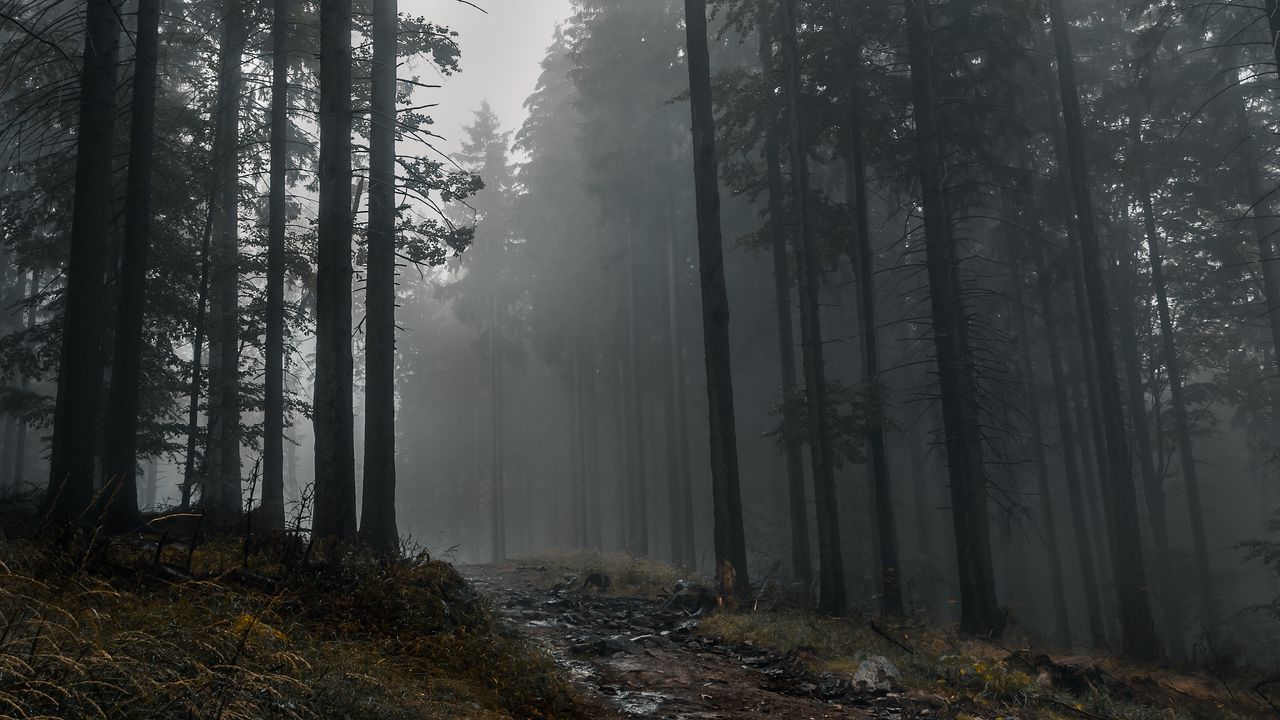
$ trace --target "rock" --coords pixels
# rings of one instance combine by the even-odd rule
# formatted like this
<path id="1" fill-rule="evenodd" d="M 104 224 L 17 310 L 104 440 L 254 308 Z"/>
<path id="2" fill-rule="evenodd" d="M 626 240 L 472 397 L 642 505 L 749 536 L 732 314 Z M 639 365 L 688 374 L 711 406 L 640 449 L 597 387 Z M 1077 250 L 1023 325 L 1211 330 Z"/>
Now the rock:
<path id="1" fill-rule="evenodd" d="M 674 585 L 673 593 L 663 605 L 663 611 L 676 611 L 691 615 L 697 615 L 716 608 L 716 595 L 709 587 L 681 580 Z"/>
<path id="2" fill-rule="evenodd" d="M 576 643 L 570 646 L 569 651 L 575 655 L 594 655 L 602 657 L 608 657 L 619 654 L 634 653 L 638 648 L 636 644 L 624 636 L 614 636 L 606 638 L 600 638 L 594 641 Z"/>
<path id="3" fill-rule="evenodd" d="M 853 677 L 853 685 L 862 690 L 883 693 L 887 693 L 902 685 L 902 677 L 900 672 L 893 663 L 883 656 L 876 655 L 869 657 L 861 662 Z"/>

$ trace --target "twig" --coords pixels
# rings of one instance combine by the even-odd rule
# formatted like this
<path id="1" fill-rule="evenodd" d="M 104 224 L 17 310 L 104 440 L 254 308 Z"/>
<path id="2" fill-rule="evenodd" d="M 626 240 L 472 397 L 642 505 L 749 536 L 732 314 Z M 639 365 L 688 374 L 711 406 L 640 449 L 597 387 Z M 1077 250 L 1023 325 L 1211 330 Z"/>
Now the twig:
<path id="1" fill-rule="evenodd" d="M 916 654 L 915 650 L 908 645 L 894 638 L 881 628 L 877 624 L 874 620 L 867 620 L 868 625 L 874 632 L 909 654 L 914 655 Z"/>

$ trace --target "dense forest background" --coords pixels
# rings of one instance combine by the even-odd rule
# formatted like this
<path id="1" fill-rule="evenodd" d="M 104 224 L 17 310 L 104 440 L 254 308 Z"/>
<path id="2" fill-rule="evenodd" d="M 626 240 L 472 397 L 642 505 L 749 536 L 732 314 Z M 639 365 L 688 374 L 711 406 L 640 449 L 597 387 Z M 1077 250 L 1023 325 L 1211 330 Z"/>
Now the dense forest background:
<path id="1" fill-rule="evenodd" d="M 1069 0 L 724 0 L 709 3 L 710 98 L 702 94 L 691 1 L 578 0 L 548 47 L 523 126 L 506 128 L 487 105 L 476 110 L 458 154 L 440 153 L 433 78 L 465 70 L 453 32 L 380 3 L 301 2 L 4 0 L 0 7 L 0 364 L 4 372 L 0 481 L 8 495 L 38 497 L 43 518 L 75 524 L 94 508 L 129 530 L 137 510 L 200 507 L 237 521 L 252 507 L 267 527 L 308 526 L 321 535 L 354 536 L 392 548 L 409 537 L 437 554 L 477 563 L 561 546 L 618 549 L 713 573 L 734 558 L 739 582 L 776 583 L 828 611 L 916 613 L 987 636 L 1013 622 L 1055 642 L 1206 661 L 1230 650 L 1257 662 L 1275 661 L 1280 472 L 1280 273 L 1276 260 L 1277 3 Z M 720 217 L 729 353 L 712 350 L 717 263 L 708 261 L 711 216 Z M 719 214 L 690 169 L 712 158 Z M 714 136 L 699 133 L 699 100 L 714 100 Z M 730 448 L 720 423 L 729 380 Z"/>

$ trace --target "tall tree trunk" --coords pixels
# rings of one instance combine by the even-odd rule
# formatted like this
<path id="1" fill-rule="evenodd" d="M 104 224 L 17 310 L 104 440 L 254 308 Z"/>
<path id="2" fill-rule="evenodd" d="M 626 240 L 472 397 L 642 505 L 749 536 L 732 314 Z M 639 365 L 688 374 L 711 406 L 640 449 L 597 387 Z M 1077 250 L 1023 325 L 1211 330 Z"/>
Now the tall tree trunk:
<path id="1" fill-rule="evenodd" d="M 219 108 L 214 153 L 217 180 L 216 211 L 213 217 L 209 301 L 209 364 L 208 429 L 201 501 L 207 511 L 229 521 L 241 513 L 241 491 L 238 306 L 239 283 L 238 212 L 239 190 L 239 118 L 243 81 L 242 58 L 247 30 L 244 5 L 228 0 L 224 5 L 222 46 L 220 52 Z"/>
<path id="2" fill-rule="evenodd" d="M 629 217 L 627 224 L 627 299 L 627 340 L 626 361 L 629 419 L 629 464 L 633 473 L 629 490 L 629 505 L 631 509 L 627 547 L 628 551 L 639 556 L 647 556 L 649 552 L 648 525 L 648 499 L 643 392 L 640 386 L 639 355 L 640 351 L 637 298 L 637 272 L 634 248 L 634 226 Z"/>
<path id="3" fill-rule="evenodd" d="M 1265 0 L 1264 6 L 1268 21 L 1270 45 L 1272 46 L 1273 54 L 1278 73 L 1280 70 L 1280 0 Z"/>
<path id="4" fill-rule="evenodd" d="M 1139 169 L 1139 191 L 1149 258 L 1161 332 L 1161 345 L 1168 379 L 1175 431 L 1178 441 L 1181 467 L 1187 499 L 1194 557 L 1196 566 L 1205 631 L 1212 635 L 1217 629 L 1218 622 L 1216 602 L 1203 514 L 1200 486 L 1184 391 L 1181 362 L 1175 337 L 1163 267 L 1163 252 L 1155 220 L 1149 172 L 1145 166 Z"/>
<path id="5" fill-rule="evenodd" d="M 899 616 L 903 614 L 897 529 L 884 427 L 885 415 L 882 393 L 878 323 L 876 310 L 875 261 L 870 230 L 862 110 L 856 80 L 851 80 L 849 123 L 849 138 L 851 157 L 844 162 L 855 221 L 848 254 L 857 271 L 861 301 L 859 305 L 863 346 L 865 378 L 872 392 L 869 411 L 872 420 L 867 439 L 874 504 L 875 534 L 881 577 L 881 608 L 884 615 Z M 861 64 L 860 52 L 856 47 L 853 51 L 855 62 Z"/>
<path id="6" fill-rule="evenodd" d="M 26 418 L 19 417 L 15 445 L 13 452 L 10 478 L 14 489 L 22 491 L 25 484 L 27 434 L 28 422 Z M 37 304 L 34 299 L 38 290 L 38 273 L 33 270 L 30 274 L 27 296 L 30 303 L 26 315 L 25 326 L 28 333 L 34 328 L 36 320 Z M 29 380 L 24 376 L 21 383 L 21 388 L 25 391 L 29 389 Z"/>
<path id="7" fill-rule="evenodd" d="M 1137 661 L 1154 659 L 1158 654 L 1147 584 L 1130 449 L 1112 343 L 1111 308 L 1105 281 L 1102 254 L 1095 226 L 1088 166 L 1085 154 L 1082 120 L 1069 33 L 1062 0 L 1049 0 L 1057 58 L 1072 190 L 1091 316 L 1108 456 L 1108 501 L 1112 565 L 1120 618 L 1124 653 Z"/>
<path id="8" fill-rule="evenodd" d="M 1053 604 L 1054 638 L 1061 647 L 1066 648 L 1072 644 L 1061 548 L 1056 525 L 1057 521 L 1047 463 L 1042 425 L 1039 386 L 1024 303 L 1022 275 L 1018 264 L 1013 264 L 1014 312 L 1021 344 L 1020 351 L 1021 367 L 1028 394 L 1027 414 L 1030 421 L 1030 433 L 1038 492 L 1040 496 L 1040 514 L 1046 548 L 1049 558 L 1050 590 Z"/>
<path id="9" fill-rule="evenodd" d="M 506 560 L 505 479 L 503 436 L 502 362 L 497 339 L 497 300 L 495 296 L 490 301 L 488 352 L 490 376 L 491 425 L 490 429 L 492 458 L 490 463 L 492 500 L 491 515 L 492 559 L 495 563 Z"/>
<path id="10" fill-rule="evenodd" d="M 669 497 L 669 521 L 671 549 L 671 561 L 678 566 L 691 567 L 694 557 L 691 521 L 686 525 L 686 516 L 691 517 L 687 507 L 691 503 L 688 465 L 682 462 L 681 444 L 688 440 L 683 436 L 680 415 L 684 389 L 677 384 L 681 375 L 680 358 L 678 351 L 679 333 L 679 317 L 675 287 L 675 237 L 672 226 L 674 220 L 668 203 L 665 228 L 664 256 L 660 261 L 662 328 L 660 332 L 662 351 L 661 374 L 665 398 L 664 403 L 665 455 Z"/>
<path id="11" fill-rule="evenodd" d="M 846 610 L 846 596 L 830 430 L 819 300 L 820 271 L 817 253 L 808 164 L 808 148 L 801 111 L 801 62 L 798 35 L 798 20 L 795 0 L 783 0 L 781 20 L 785 84 L 790 130 L 790 162 L 794 202 L 797 207 L 800 245 L 796 252 L 799 273 L 802 350 L 808 418 L 808 435 L 814 484 L 819 554 L 819 609 L 826 613 L 841 614 Z"/>
<path id="12" fill-rule="evenodd" d="M 314 534 L 319 538 L 348 539 L 356 533 L 352 325 L 352 177 L 351 144 L 352 107 L 351 100 L 351 0 L 320 0 L 320 96 L 319 227 L 316 288 L 316 347 L 314 400 L 315 486 Z"/>
<path id="13" fill-rule="evenodd" d="M 799 585 L 805 598 L 810 598 L 813 587 L 813 575 L 803 459 L 803 439 L 794 429 L 798 423 L 791 399 L 797 396 L 797 378 L 791 294 L 793 283 L 789 254 L 784 181 L 781 164 L 781 129 L 776 110 L 768 110 L 765 147 L 770 233 L 783 407 L 783 426 L 788 429 L 784 440 L 791 541 L 791 569 L 794 582 Z M 772 29 L 774 21 L 767 2 L 760 2 L 757 11 L 760 63 L 765 80 L 772 84 L 775 71 Z"/>
<path id="14" fill-rule="evenodd" d="M 147 460 L 145 467 L 145 480 L 143 500 L 143 506 L 147 508 L 154 508 L 157 500 L 158 480 L 158 464 L 155 458 L 151 458 Z"/>
<path id="15" fill-rule="evenodd" d="M 1120 345 L 1126 376 L 1126 387 L 1144 494 L 1157 560 L 1154 575 L 1164 623 L 1164 637 L 1168 654 L 1176 660 L 1186 655 L 1183 639 L 1183 619 L 1180 605 L 1177 601 L 1177 581 L 1172 572 L 1174 566 L 1170 546 L 1163 475 L 1158 472 L 1154 461 L 1143 374 L 1143 355 L 1139 348 L 1134 306 L 1141 292 L 1132 248 L 1126 248 L 1120 255 L 1120 273 L 1126 296 L 1134 300 L 1130 303 L 1119 303 L 1117 320 L 1120 327 Z"/>
<path id="16" fill-rule="evenodd" d="M 1266 314 L 1272 338 L 1272 357 L 1280 367 L 1280 267 L 1276 252 L 1276 246 L 1271 233 L 1275 223 L 1271 218 L 1274 204 L 1263 184 L 1264 178 L 1259 162 L 1259 156 L 1262 151 L 1257 145 L 1254 135 L 1253 125 L 1246 102 L 1242 99 L 1237 105 L 1237 124 L 1241 135 L 1239 149 L 1243 161 L 1248 201 L 1253 204 L 1250 210 L 1253 220 L 1250 224 L 1253 230 L 1261 268 Z M 1280 393 L 1273 400 L 1273 413 L 1280 418 Z"/>
<path id="17" fill-rule="evenodd" d="M 271 30 L 272 52 L 272 89 L 270 135 L 269 225 L 267 254 L 264 403 L 265 407 L 262 472 L 262 521 L 268 530 L 284 528 L 284 414 L 285 250 L 287 223 L 287 163 L 289 39 L 289 0 L 273 0 L 273 14 Z"/>
<path id="18" fill-rule="evenodd" d="M 398 50 L 397 37 L 398 13 L 397 0 L 374 0 L 372 21 L 373 63 L 369 183 L 369 215 L 366 306 L 366 364 L 364 476 L 361 530 L 363 539 L 383 554 L 397 553 L 400 543 L 396 519 L 395 414 L 396 194 L 396 103 Z"/>
<path id="19" fill-rule="evenodd" d="M 212 224 L 215 211 L 215 196 L 216 188 L 211 186 L 208 196 L 207 207 L 200 257 L 200 272 L 192 346 L 192 369 L 188 392 L 188 406 L 186 426 L 186 442 L 183 477 L 180 490 L 180 508 L 186 510 L 190 508 L 191 495 L 198 481 L 196 461 L 199 443 L 199 410 L 204 378 L 203 353 L 206 335 L 211 265 Z"/>
<path id="20" fill-rule="evenodd" d="M 584 420 L 587 429 L 584 438 L 585 446 L 584 450 L 585 460 L 584 465 L 587 512 L 586 518 L 587 546 L 597 550 L 602 548 L 603 520 L 603 509 L 601 499 L 601 481 L 599 447 L 599 426 L 597 391 L 597 367 L 598 355 L 592 350 L 588 360 L 586 382 L 584 388 Z"/>
<path id="21" fill-rule="evenodd" d="M 12 486 L 15 490 L 23 491 L 26 483 L 25 475 L 27 456 L 27 439 L 28 419 L 20 416 L 16 418 L 17 422 L 17 433 L 12 454 L 12 464 L 8 466 Z M 28 334 L 34 328 L 38 306 L 36 299 L 39 286 L 39 280 L 37 271 L 31 271 L 28 277 L 28 285 L 26 293 L 27 310 L 25 315 L 24 326 Z M 21 381 L 21 387 L 23 391 L 28 391 L 30 384 L 29 379 L 24 375 Z"/>
<path id="22" fill-rule="evenodd" d="M 110 223 L 112 149 L 117 81 L 116 71 L 120 4 L 117 0 L 86 0 L 84 52 L 80 78 L 80 101 L 70 253 L 66 267 L 65 303 L 53 431 L 48 491 L 45 500 L 45 518 L 53 524 L 72 524 L 82 521 L 93 497 L 98 403 L 100 384 L 100 330 L 103 300 L 104 236 Z"/>
<path id="23" fill-rule="evenodd" d="M 1068 497 L 1076 543 L 1076 555 L 1079 562 L 1092 647 L 1100 649 L 1107 647 L 1106 631 L 1102 613 L 1092 534 L 1089 530 L 1077 452 L 1076 434 L 1073 421 L 1066 374 L 1063 368 L 1063 356 L 1052 289 L 1053 282 L 1038 251 L 1035 255 L 1039 303 L 1044 324 L 1051 370 Z"/>
<path id="24" fill-rule="evenodd" d="M 130 143 L 126 193 L 124 243 L 120 274 L 120 288 L 104 450 L 104 476 L 108 484 L 102 495 L 107 503 L 103 526 L 110 532 L 124 532 L 139 526 L 137 479 L 137 440 L 148 256 L 151 239 L 152 213 L 152 161 L 155 139 L 155 118 L 160 0 L 138 0 L 131 110 Z"/>
<path id="25" fill-rule="evenodd" d="M 1095 362 L 1096 355 L 1088 317 L 1088 303 L 1081 273 L 1078 242 L 1072 242 L 1069 260 L 1072 264 L 1072 288 L 1075 302 L 1074 327 L 1078 348 L 1079 370 L 1076 374 L 1073 392 L 1080 393 L 1076 402 L 1080 447 L 1085 450 L 1084 459 L 1086 467 L 1092 462 L 1094 472 L 1084 474 L 1084 489 L 1090 510 L 1094 515 L 1094 528 L 1109 527 L 1110 509 L 1101 488 L 1109 487 L 1109 467 L 1105 459 L 1107 440 L 1102 414 L 1098 368 Z M 1109 563 L 1110 558 L 1104 547 L 1099 549 L 1098 562 L 1105 568 Z M 1076 240 L 1076 233 L 1070 233 L 1070 240 Z M 1085 438 L 1086 427 L 1092 436 Z"/>
<path id="26" fill-rule="evenodd" d="M 573 547 L 586 548 L 588 519 L 586 497 L 586 458 L 585 385 L 584 355 L 581 338 L 574 336 L 570 350 L 570 373 L 568 378 L 570 387 L 571 467 L 570 499 L 572 539 Z"/>
<path id="27" fill-rule="evenodd" d="M 957 261 L 947 205 L 934 104 L 933 65 L 927 0 L 905 0 L 917 144 L 926 237 L 926 258 L 951 496 L 961 602 L 961 628 L 970 634 L 999 636 L 1007 620 L 996 598 L 987 500 L 988 480 L 983 462 L 981 437 L 976 436 L 976 412 L 970 354 L 956 266 Z"/>
<path id="28" fill-rule="evenodd" d="M 681 528 L 684 556 L 679 560 L 682 567 L 693 569 L 697 567 L 697 551 L 693 505 L 693 495 L 689 437 L 690 429 L 687 380 L 684 346 L 681 303 L 680 299 L 676 259 L 676 244 L 674 234 L 667 253 L 668 275 L 673 279 L 670 291 L 669 311 L 667 320 L 672 341 L 670 360 L 672 367 L 672 400 L 675 410 L 675 434 L 679 480 L 680 504 L 678 522 Z"/>
<path id="29" fill-rule="evenodd" d="M 727 562 L 733 566 L 736 594 L 745 599 L 750 591 L 740 489 L 729 331 L 729 310 L 724 271 L 717 160 L 705 0 L 685 0 L 688 69 L 689 69 L 701 293 L 709 415 L 710 450 L 713 497 L 715 562 L 719 569 Z"/>

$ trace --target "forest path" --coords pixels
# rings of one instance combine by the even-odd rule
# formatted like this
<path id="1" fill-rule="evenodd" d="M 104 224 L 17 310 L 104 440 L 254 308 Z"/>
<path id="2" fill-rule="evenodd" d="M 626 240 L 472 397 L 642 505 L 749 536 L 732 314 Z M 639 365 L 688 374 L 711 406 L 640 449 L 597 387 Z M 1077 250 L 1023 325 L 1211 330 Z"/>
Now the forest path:
<path id="1" fill-rule="evenodd" d="M 905 698 L 855 691 L 845 679 L 808 672 L 799 660 L 752 646 L 724 642 L 695 633 L 698 621 L 696 615 L 666 603 L 638 597 L 614 597 L 580 589 L 581 581 L 541 565 L 506 564 L 465 566 L 458 568 L 517 629 L 541 643 L 571 676 L 598 718 L 658 718 L 678 720 L 713 718 L 788 718 L 801 719 L 868 718 L 891 720 L 938 716 L 929 710 L 904 706 Z"/>

